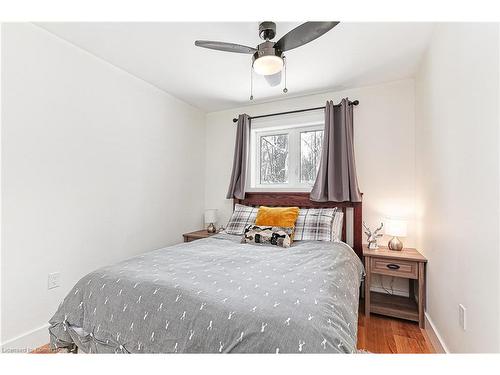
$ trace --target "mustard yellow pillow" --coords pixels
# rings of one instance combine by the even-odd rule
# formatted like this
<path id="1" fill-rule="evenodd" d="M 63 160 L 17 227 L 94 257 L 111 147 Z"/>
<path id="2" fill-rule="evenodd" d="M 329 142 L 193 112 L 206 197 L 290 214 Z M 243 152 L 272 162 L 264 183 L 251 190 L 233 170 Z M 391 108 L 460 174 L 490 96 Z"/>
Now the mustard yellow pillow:
<path id="1" fill-rule="evenodd" d="M 264 226 L 287 227 L 294 227 L 296 221 L 299 214 L 299 207 L 272 207 L 260 206 L 256 218 L 255 225 Z"/>

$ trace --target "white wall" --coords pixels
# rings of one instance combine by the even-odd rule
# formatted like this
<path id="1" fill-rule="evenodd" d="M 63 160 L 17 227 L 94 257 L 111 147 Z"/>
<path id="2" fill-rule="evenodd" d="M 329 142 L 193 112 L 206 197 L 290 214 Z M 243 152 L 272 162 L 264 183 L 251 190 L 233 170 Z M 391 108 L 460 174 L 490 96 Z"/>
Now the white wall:
<path id="1" fill-rule="evenodd" d="M 410 79 L 385 84 L 337 92 L 332 92 L 289 99 L 276 102 L 260 104 L 207 114 L 205 202 L 206 208 L 218 208 L 220 217 L 219 224 L 225 225 L 232 211 L 232 201 L 225 198 L 230 178 L 236 129 L 231 119 L 241 113 L 256 115 L 324 105 L 329 98 L 335 102 L 346 96 L 353 100 L 357 99 L 361 102 L 354 110 L 354 127 L 356 160 L 359 185 L 363 194 L 363 219 L 372 227 L 379 224 L 384 215 L 403 216 L 409 219 L 409 235 L 404 241 L 407 246 L 415 245 L 414 205 L 415 195 L 415 146 L 414 81 Z M 393 287 L 404 294 L 407 290 L 407 284 L 396 281 Z M 381 242 L 387 242 L 385 237 Z"/>
<path id="2" fill-rule="evenodd" d="M 416 80 L 417 118 L 416 126 L 417 198 L 418 246 L 429 259 L 427 278 L 427 313 L 450 352 L 498 352 L 500 348 L 499 335 L 500 330 L 499 233 L 499 74 L 499 35 L 498 24 L 440 24 L 436 27 L 427 53 L 423 60 Z M 464 332 L 458 323 L 458 303 L 467 307 L 467 327 Z"/>
<path id="3" fill-rule="evenodd" d="M 2 325 L 1 340 L 7 347 L 48 343 L 48 336 L 45 325 L 65 295 L 78 279 L 98 267 L 143 252 L 181 241 L 182 232 L 199 228 L 202 224 L 204 194 L 205 118 L 203 113 L 166 93 L 31 24 L 4 24 L 2 32 L 2 257 L 1 262 L 2 284 Z M 61 272 L 61 287 L 47 291 L 47 275 L 51 272 Z M 30 337 L 21 337 L 31 330 L 35 330 Z"/>

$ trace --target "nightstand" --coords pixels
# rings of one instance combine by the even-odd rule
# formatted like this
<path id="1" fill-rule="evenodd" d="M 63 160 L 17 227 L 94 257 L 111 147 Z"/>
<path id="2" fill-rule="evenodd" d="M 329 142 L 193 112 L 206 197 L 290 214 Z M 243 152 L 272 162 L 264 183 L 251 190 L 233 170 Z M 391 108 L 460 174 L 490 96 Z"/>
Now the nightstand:
<path id="1" fill-rule="evenodd" d="M 205 229 L 202 230 L 200 230 L 183 234 L 184 240 L 184 242 L 191 242 L 199 239 L 206 238 L 207 238 L 218 233 L 210 233 Z"/>
<path id="2" fill-rule="evenodd" d="M 390 250 L 386 247 L 381 247 L 375 250 L 368 249 L 367 245 L 363 245 L 363 254 L 366 273 L 365 282 L 365 315 L 367 319 L 373 313 L 415 321 L 419 323 L 420 328 L 424 328 L 425 288 L 426 288 L 425 277 L 425 270 L 427 259 L 415 249 L 410 248 L 406 248 L 401 251 L 396 251 Z M 371 287 L 372 277 L 374 274 L 398 277 L 408 279 L 409 283 L 409 297 L 405 297 L 392 295 L 370 291 Z M 417 284 L 417 296 L 415 296 L 415 284 Z"/>

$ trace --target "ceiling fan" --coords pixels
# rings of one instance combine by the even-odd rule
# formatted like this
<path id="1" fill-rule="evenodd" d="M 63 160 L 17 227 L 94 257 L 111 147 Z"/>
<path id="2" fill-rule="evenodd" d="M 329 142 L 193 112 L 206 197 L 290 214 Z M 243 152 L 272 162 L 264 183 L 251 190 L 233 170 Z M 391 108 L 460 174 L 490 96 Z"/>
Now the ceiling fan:
<path id="1" fill-rule="evenodd" d="M 337 25 L 340 22 L 307 22 L 300 25 L 289 32 L 276 42 L 270 41 L 276 36 L 276 23 L 269 21 L 259 23 L 259 37 L 265 41 L 255 48 L 238 44 L 217 41 L 195 40 L 195 46 L 228 52 L 247 54 L 252 54 L 252 68 L 258 75 L 263 75 L 268 83 L 272 86 L 278 85 L 281 81 L 281 73 L 285 65 L 284 58 L 284 53 L 308 43 L 323 35 Z M 283 91 L 287 92 L 286 86 Z"/>

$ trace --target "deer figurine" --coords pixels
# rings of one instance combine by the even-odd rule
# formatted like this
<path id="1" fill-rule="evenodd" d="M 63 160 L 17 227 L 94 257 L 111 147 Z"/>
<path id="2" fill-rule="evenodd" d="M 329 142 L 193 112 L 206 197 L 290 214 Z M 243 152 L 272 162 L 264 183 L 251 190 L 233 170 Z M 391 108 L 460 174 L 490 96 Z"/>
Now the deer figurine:
<path id="1" fill-rule="evenodd" d="M 382 230 L 383 226 L 382 222 L 379 227 L 372 233 L 371 229 L 367 226 L 365 222 L 363 220 L 363 226 L 365 230 L 365 234 L 367 235 L 368 248 L 371 249 L 378 249 L 377 238 L 383 237 L 383 233 L 378 233 Z"/>

